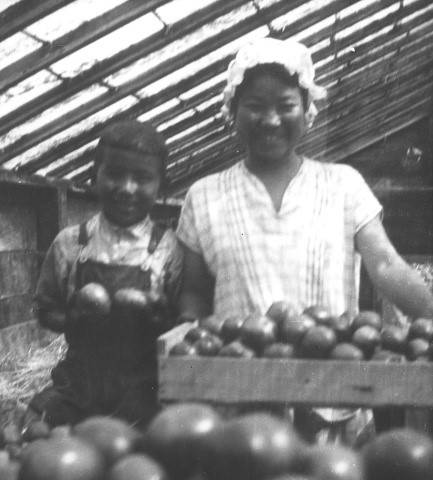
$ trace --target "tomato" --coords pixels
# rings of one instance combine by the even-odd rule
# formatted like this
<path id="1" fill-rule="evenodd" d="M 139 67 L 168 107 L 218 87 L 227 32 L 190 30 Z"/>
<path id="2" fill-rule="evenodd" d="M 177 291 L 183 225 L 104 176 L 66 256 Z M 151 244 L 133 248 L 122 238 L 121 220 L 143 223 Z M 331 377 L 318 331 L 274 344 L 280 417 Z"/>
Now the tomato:
<path id="1" fill-rule="evenodd" d="M 198 353 L 195 347 L 195 346 L 188 342 L 183 340 L 183 341 L 179 342 L 172 347 L 169 352 L 170 357 L 171 356 L 185 356 L 192 355 L 190 356 L 198 355 Z"/>
<path id="2" fill-rule="evenodd" d="M 374 354 L 376 347 L 380 345 L 380 333 L 373 326 L 366 325 L 357 329 L 354 333 L 352 337 L 352 343 L 356 346 L 362 350 L 366 358 L 370 358 Z"/>
<path id="3" fill-rule="evenodd" d="M 264 350 L 262 356 L 268 358 L 294 358 L 295 354 L 294 346 L 289 344 L 279 343 L 274 343 L 267 346 Z"/>
<path id="4" fill-rule="evenodd" d="M 394 325 L 387 325 L 382 328 L 381 334 L 381 339 L 382 347 L 386 350 L 395 351 L 393 352 L 401 353 L 405 351 L 406 347 L 406 343 L 408 335 L 406 330 L 398 326 Z"/>
<path id="5" fill-rule="evenodd" d="M 166 407 L 150 423 L 141 442 L 141 450 L 159 461 L 173 478 L 182 478 L 196 471 L 200 456 L 199 450 L 204 438 L 220 424 L 221 420 L 216 411 L 207 405 L 196 403 L 184 403 Z"/>
<path id="6" fill-rule="evenodd" d="M 301 341 L 305 334 L 308 330 L 316 325 L 315 321 L 311 317 L 307 315 L 301 314 L 303 315 L 295 315 L 282 320 L 278 327 L 278 340 L 283 343 L 287 343 L 295 345 Z"/>
<path id="7" fill-rule="evenodd" d="M 271 305 L 266 313 L 266 316 L 272 319 L 278 324 L 282 321 L 293 316 L 297 314 L 295 307 L 288 302 L 284 301 L 277 301 Z"/>
<path id="8" fill-rule="evenodd" d="M 102 454 L 108 464 L 111 464 L 134 450 L 138 442 L 140 436 L 138 432 L 122 420 L 110 417 L 100 416 L 95 416 L 89 418 L 73 427 L 73 434 L 77 437 L 87 442 L 97 448 Z"/>
<path id="9" fill-rule="evenodd" d="M 17 480 L 19 472 L 19 463 L 10 459 L 9 454 L 5 451 L 0 450 L 0 480 Z"/>
<path id="10" fill-rule="evenodd" d="M 428 480 L 432 478 L 433 466 L 433 441 L 425 435 L 410 429 L 400 428 L 383 433 L 379 435 L 366 446 L 363 451 L 363 455 L 365 468 L 365 480 Z"/>
<path id="11" fill-rule="evenodd" d="M 229 420 L 216 427 L 208 436 L 203 439 L 201 456 L 203 471 L 210 480 L 224 480 L 228 479 L 245 480 L 258 480 L 278 475 L 285 472 L 294 471 L 302 455 L 304 447 L 293 428 L 286 422 L 280 419 L 264 413 L 252 413 Z"/>
<path id="12" fill-rule="evenodd" d="M 302 313 L 309 316 L 315 320 L 317 324 L 328 326 L 334 317 L 333 317 L 328 309 L 322 306 L 318 305 L 314 305 L 307 308 Z"/>
<path id="13" fill-rule="evenodd" d="M 167 475 L 162 466 L 150 457 L 142 454 L 131 454 L 121 459 L 113 465 L 106 476 L 106 480 L 166 480 L 168 479 Z"/>
<path id="14" fill-rule="evenodd" d="M 229 343 L 239 338 L 242 327 L 244 323 L 245 319 L 240 317 L 230 317 L 225 319 L 222 326 L 221 331 L 221 337 L 225 343 Z"/>
<path id="15" fill-rule="evenodd" d="M 430 352 L 430 344 L 426 339 L 422 338 L 416 338 L 409 341 L 407 345 L 407 358 L 410 360 L 415 360 L 421 357 L 428 357 Z"/>
<path id="16" fill-rule="evenodd" d="M 429 341 L 433 341 L 433 320 L 425 318 L 417 318 L 411 325 L 409 329 L 409 338 L 413 339 L 414 338 L 423 338 Z"/>
<path id="17" fill-rule="evenodd" d="M 40 438 L 48 438 L 50 435 L 50 428 L 48 424 L 43 421 L 34 421 L 27 426 L 22 435 L 24 441 L 29 442 L 33 441 Z"/>
<path id="18" fill-rule="evenodd" d="M 6 425 L 1 432 L 1 437 L 0 442 L 1 446 L 3 446 L 7 444 L 20 444 L 22 441 L 22 437 L 19 429 L 17 425 L 16 425 L 12 423 L 7 425 Z"/>
<path id="19" fill-rule="evenodd" d="M 50 433 L 50 437 L 53 438 L 62 438 L 69 437 L 71 434 L 72 429 L 71 426 L 67 425 L 60 425 L 53 428 Z"/>
<path id="20" fill-rule="evenodd" d="M 146 292 L 135 288 L 123 288 L 116 291 L 113 298 L 113 309 L 118 315 L 122 315 L 127 317 L 130 315 L 141 316 L 151 312 L 151 306 Z"/>
<path id="21" fill-rule="evenodd" d="M 366 310 L 358 313 L 358 314 L 354 319 L 352 323 L 352 327 L 353 331 L 354 331 L 364 326 L 370 326 L 374 328 L 379 331 L 381 330 L 382 326 L 382 320 L 379 314 L 373 311 Z"/>
<path id="22" fill-rule="evenodd" d="M 363 352 L 357 347 L 349 343 L 341 343 L 337 344 L 331 352 L 329 356 L 331 359 L 348 360 L 363 360 L 364 358 Z"/>
<path id="23" fill-rule="evenodd" d="M 198 326 L 192 328 L 186 333 L 184 337 L 184 341 L 188 342 L 192 344 L 193 344 L 199 340 L 199 339 L 207 337 L 211 335 L 209 331 L 205 329 Z"/>
<path id="24" fill-rule="evenodd" d="M 257 315 L 252 315 L 246 319 L 241 328 L 241 336 L 240 336 L 242 343 L 251 348 L 257 352 L 261 352 L 266 346 L 274 342 L 276 339 L 277 328 L 275 322 L 268 317 Z"/>
<path id="25" fill-rule="evenodd" d="M 239 341 L 234 341 L 222 347 L 217 356 L 230 357 L 247 358 L 251 358 L 255 356 L 254 351 L 245 346 Z"/>
<path id="26" fill-rule="evenodd" d="M 22 462 L 19 475 L 19 480 L 102 480 L 105 469 L 105 463 L 101 454 L 91 445 L 84 442 L 77 438 L 70 437 L 70 438 L 57 439 L 37 440 L 29 444 L 25 449 L 22 456 Z"/>
<path id="27" fill-rule="evenodd" d="M 382 361 L 386 363 L 403 363 L 406 361 L 406 357 L 404 355 L 389 351 L 390 350 L 377 350 L 371 358 L 371 360 L 378 361 Z"/>
<path id="28" fill-rule="evenodd" d="M 170 349 L 169 354 L 171 356 L 179 356 L 196 355 L 198 354 L 195 346 L 190 343 L 186 341 L 181 341 L 176 344 Z"/>
<path id="29" fill-rule="evenodd" d="M 325 326 L 319 325 L 309 329 L 303 337 L 300 346 L 300 351 L 301 355 L 307 358 L 327 358 L 337 342 L 336 335 L 333 330 Z"/>
<path id="30" fill-rule="evenodd" d="M 211 333 L 215 335 L 220 336 L 222 327 L 224 320 L 214 315 L 211 315 L 207 317 L 200 321 L 200 326 Z"/>
<path id="31" fill-rule="evenodd" d="M 311 471 L 312 477 L 316 480 L 363 480 L 363 465 L 362 460 L 359 455 L 349 448 L 339 445 L 323 445 L 313 448 L 311 455 Z"/>
<path id="32" fill-rule="evenodd" d="M 336 333 L 338 342 L 346 342 L 350 341 L 351 336 L 352 332 L 352 320 L 349 314 L 346 312 L 337 317 L 332 317 L 329 322 L 329 325 L 334 331 Z"/>
<path id="33" fill-rule="evenodd" d="M 202 356 L 214 356 L 218 354 L 222 347 L 223 343 L 221 339 L 215 335 L 210 333 L 207 337 L 202 338 L 198 340 L 193 344 L 196 349 L 198 354 Z"/>
<path id="34" fill-rule="evenodd" d="M 77 292 L 75 300 L 75 306 L 81 315 L 91 316 L 89 315 L 105 316 L 109 314 L 111 307 L 111 300 L 108 292 L 103 286 L 97 283 L 88 283 Z"/>

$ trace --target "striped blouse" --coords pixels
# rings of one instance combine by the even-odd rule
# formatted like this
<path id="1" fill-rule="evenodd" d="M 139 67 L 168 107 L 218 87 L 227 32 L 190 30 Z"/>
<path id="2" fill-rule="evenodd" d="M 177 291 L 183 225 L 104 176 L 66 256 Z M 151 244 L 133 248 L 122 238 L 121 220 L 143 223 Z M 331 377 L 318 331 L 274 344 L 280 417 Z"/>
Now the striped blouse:
<path id="1" fill-rule="evenodd" d="M 381 206 L 360 174 L 350 166 L 326 163 L 304 159 L 298 173 L 291 181 L 284 194 L 280 210 L 276 211 L 269 195 L 261 181 L 241 162 L 226 170 L 197 181 L 188 192 L 182 211 L 177 233 L 178 237 L 188 248 L 202 256 L 215 279 L 214 313 L 222 317 L 238 314 L 245 315 L 254 311 L 264 313 L 274 301 L 283 300 L 289 301 L 301 311 L 307 306 L 318 305 L 326 307 L 335 315 L 346 311 L 357 312 L 360 268 L 360 256 L 355 247 L 355 234 L 381 212 Z"/>

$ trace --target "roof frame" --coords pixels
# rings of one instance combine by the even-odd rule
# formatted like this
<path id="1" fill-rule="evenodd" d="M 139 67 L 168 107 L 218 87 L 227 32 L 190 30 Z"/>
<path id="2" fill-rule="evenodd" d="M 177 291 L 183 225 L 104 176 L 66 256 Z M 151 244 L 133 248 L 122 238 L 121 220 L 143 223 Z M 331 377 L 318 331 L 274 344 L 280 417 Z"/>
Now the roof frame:
<path id="1" fill-rule="evenodd" d="M 111 74 L 155 50 L 162 48 L 168 44 L 194 31 L 213 19 L 231 10 L 232 5 L 242 5 L 249 0 L 234 0 L 230 2 L 230 8 L 225 0 L 219 0 L 217 4 L 208 6 L 177 22 L 164 31 L 158 32 L 104 60 L 97 63 L 87 70 L 73 78 L 66 80 L 56 87 L 12 112 L 4 116 L 0 125 L 0 136 L 16 126 L 23 123 L 48 108 L 62 101 L 93 84 L 101 81 Z"/>
<path id="2" fill-rule="evenodd" d="M 74 159 L 74 162 L 77 162 L 77 164 L 81 164 L 83 162 L 88 161 L 89 156 L 86 154 L 84 159 L 80 160 Z M 340 98 L 341 92 L 339 91 L 337 96 L 333 95 L 334 98 L 336 103 L 338 103 Z M 379 84 L 379 88 L 376 84 L 374 85 L 369 87 L 371 92 L 371 88 L 376 88 L 374 89 L 379 90 L 382 88 Z M 354 97 L 346 98 L 346 102 L 350 103 L 354 101 Z M 419 50 L 420 46 L 418 44 L 414 49 L 415 53 Z M 212 125 L 209 129 L 210 132 L 216 126 Z M 362 78 L 361 80 L 357 79 L 356 81 L 360 84 L 362 84 Z M 403 63 L 407 61 L 406 57 L 401 60 Z M 349 88 L 350 92 L 353 88 L 353 85 Z M 331 110 L 334 103 L 331 103 Z M 196 133 L 192 134 L 192 138 L 196 135 L 194 134 Z M 197 148 L 200 148 L 200 145 L 197 145 Z M 398 81 L 402 80 L 401 76 Z M 362 91 L 361 93 L 358 95 L 362 95 Z M 167 113 L 164 114 L 167 115 Z"/>
<path id="3" fill-rule="evenodd" d="M 157 67 L 140 75 L 136 78 L 111 91 L 104 94 L 89 102 L 85 108 L 78 107 L 60 119 L 53 121 L 28 135 L 24 136 L 14 143 L 2 150 L 0 157 L 0 164 L 5 162 L 60 131 L 78 122 L 99 110 L 140 89 L 165 75 L 171 73 L 175 70 L 174 66 L 181 68 L 184 63 L 184 55 L 181 54 L 162 63 Z M 190 60 L 197 59 L 225 43 L 251 31 L 260 26 L 264 15 L 277 16 L 287 13 L 304 2 L 297 0 L 297 2 L 292 2 L 289 9 L 287 5 L 275 4 L 262 10 L 251 18 L 245 20 L 213 37 L 206 39 L 190 51 Z M 303 29 L 314 24 L 317 20 L 318 10 L 304 17 L 302 22 L 298 22 L 291 34 L 297 33 Z M 340 0 L 319 10 L 328 16 L 338 8 L 352 4 L 349 0 Z M 345 19 L 343 25 L 349 25 L 360 18 L 353 14 Z M 289 35 L 285 32 L 280 35 L 284 39 Z M 191 55 L 192 50 L 197 53 Z M 383 0 L 389 2 L 392 0 Z"/>
<path id="4" fill-rule="evenodd" d="M 37 72 L 51 65 L 62 58 L 72 53 L 107 34 L 112 32 L 137 18 L 150 12 L 155 8 L 167 2 L 167 0 L 149 0 L 145 2 L 141 0 L 128 0 L 120 5 L 104 13 L 89 21 L 84 22 L 77 28 L 63 35 L 52 42 L 48 42 L 44 44 L 36 50 L 4 68 L 0 72 L 0 92 L 4 92 L 5 90 Z"/>
<path id="5" fill-rule="evenodd" d="M 8 37 L 17 33 L 33 23 L 55 11 L 68 4 L 73 2 L 75 0 L 23 0 L 18 3 L 11 6 L 2 12 L 0 14 L 0 41 L 2 41 Z"/>

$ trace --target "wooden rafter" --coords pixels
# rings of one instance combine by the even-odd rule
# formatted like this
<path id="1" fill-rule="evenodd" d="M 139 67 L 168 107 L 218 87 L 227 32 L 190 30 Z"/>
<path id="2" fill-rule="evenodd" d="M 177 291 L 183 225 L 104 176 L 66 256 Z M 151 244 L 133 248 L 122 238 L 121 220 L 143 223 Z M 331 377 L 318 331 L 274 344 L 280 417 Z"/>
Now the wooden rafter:
<path id="1" fill-rule="evenodd" d="M 75 0 L 23 0 L 18 3 L 11 6 L 2 12 L 0 14 L 0 41 L 2 41 L 27 27 L 29 25 L 50 14 Z"/>
<path id="2" fill-rule="evenodd" d="M 171 25 L 169 29 L 155 33 L 144 40 L 135 44 L 96 64 L 87 70 L 73 78 L 66 81 L 3 117 L 0 127 L 0 136 L 16 126 L 23 123 L 48 108 L 61 102 L 80 91 L 92 85 L 141 58 L 196 30 L 208 22 L 231 10 L 232 6 L 242 5 L 247 0 L 235 0 L 228 5 L 224 0 L 220 0 L 215 4 L 204 8 L 187 17 Z"/>
<path id="3" fill-rule="evenodd" d="M 60 37 L 53 42 L 44 45 L 8 66 L 0 71 L 0 92 L 4 91 L 11 86 L 52 64 L 70 54 L 145 14 L 148 13 L 158 6 L 164 4 L 168 0 L 151 0 L 147 2 L 140 0 L 127 0 L 126 2 L 103 14 L 90 21 L 85 22 L 76 29 Z"/>

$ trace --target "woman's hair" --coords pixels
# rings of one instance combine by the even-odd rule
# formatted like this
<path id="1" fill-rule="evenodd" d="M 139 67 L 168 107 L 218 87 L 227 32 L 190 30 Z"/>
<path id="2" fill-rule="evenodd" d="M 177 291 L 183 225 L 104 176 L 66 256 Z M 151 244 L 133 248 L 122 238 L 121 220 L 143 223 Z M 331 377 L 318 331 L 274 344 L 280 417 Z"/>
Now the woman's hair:
<path id="1" fill-rule="evenodd" d="M 92 177 L 92 184 L 95 180 L 97 170 L 104 159 L 104 152 L 106 147 L 112 147 L 140 153 L 150 154 L 156 156 L 160 162 L 160 169 L 161 187 L 165 182 L 165 170 L 168 157 L 168 151 L 163 136 L 148 122 L 140 122 L 137 120 L 124 120 L 112 124 L 103 131 L 95 150 L 94 165 L 94 169 Z"/>
<path id="2" fill-rule="evenodd" d="M 245 90 L 258 75 L 262 75 L 264 74 L 277 77 L 280 80 L 285 83 L 290 87 L 296 87 L 300 90 L 304 112 L 308 110 L 310 99 L 308 90 L 299 85 L 298 75 L 296 73 L 291 75 L 283 65 L 276 63 L 269 63 L 267 64 L 259 64 L 245 71 L 243 81 L 236 88 L 230 107 L 230 114 L 235 117 L 237 110 L 240 97 Z"/>

